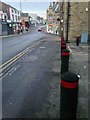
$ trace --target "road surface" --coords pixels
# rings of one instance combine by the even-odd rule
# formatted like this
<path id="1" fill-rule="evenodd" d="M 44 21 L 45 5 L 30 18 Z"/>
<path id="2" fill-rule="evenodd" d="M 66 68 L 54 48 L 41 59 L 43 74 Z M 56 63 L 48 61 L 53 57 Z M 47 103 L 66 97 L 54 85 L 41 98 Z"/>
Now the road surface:
<path id="1" fill-rule="evenodd" d="M 55 61 L 56 57 L 56 56 L 59 52 L 60 48 L 60 43 L 55 41 L 52 41 L 53 35 L 44 34 L 38 33 L 34 33 L 34 40 L 36 39 L 35 35 L 39 34 L 37 35 L 41 36 L 36 38 L 40 39 L 39 38 L 44 36 L 47 37 L 43 39 L 44 41 L 42 42 L 30 51 L 24 56 L 12 65 L 5 75 L 3 76 L 2 81 L 2 114 L 3 118 L 40 118 L 40 117 L 39 113 L 42 112 L 44 104 L 51 104 L 50 101 L 55 100 L 56 96 L 54 99 L 49 99 L 50 95 L 50 91 L 52 91 L 53 85 L 53 83 L 50 87 L 51 81 L 54 75 L 52 70 L 54 61 Z M 52 105 L 48 107 L 47 108 L 43 114 L 45 114 L 45 116 L 43 115 L 41 116 L 47 118 L 51 118 L 51 116 L 55 114 L 55 117 L 58 118 L 59 116 L 59 112 L 60 112 L 57 108 L 55 109 L 55 105 Z M 29 34 L 24 37 L 24 39 L 21 35 L 19 38 L 23 38 L 23 40 L 24 41 L 26 37 L 27 39 L 27 43 L 25 40 L 24 44 L 22 43 L 18 45 L 18 49 L 21 44 L 24 45 L 28 45 L 28 44 L 30 40 L 30 36 Z M 50 112 L 49 107 L 51 107 L 51 113 L 52 111 L 52 107 L 54 107 L 55 113 L 50 116 L 49 112 Z M 59 93 L 59 95 L 57 95 L 58 98 L 56 103 L 59 103 L 60 101 L 58 96 L 61 94 Z M 56 85 L 60 86 L 59 85 L 59 80 L 58 82 Z M 22 41 L 22 40 L 19 39 L 19 42 Z M 56 106 L 59 107 L 59 104 Z M 56 39 L 56 37 L 53 38 Z M 52 104 L 54 104 L 53 101 Z M 16 43 L 18 42 L 13 42 Z M 59 92 L 59 88 L 58 91 Z"/>
<path id="2" fill-rule="evenodd" d="M 25 34 L 23 34 L 12 36 L 2 38 L 2 57 L 0 58 L 0 62 L 2 59 L 2 63 L 6 62 L 8 60 L 13 57 L 26 48 L 33 42 L 41 39 L 45 37 L 45 34 L 42 32 L 35 31 L 37 30 L 37 28 L 35 29 L 34 27 L 34 30 L 32 29 L 33 30 Z"/>

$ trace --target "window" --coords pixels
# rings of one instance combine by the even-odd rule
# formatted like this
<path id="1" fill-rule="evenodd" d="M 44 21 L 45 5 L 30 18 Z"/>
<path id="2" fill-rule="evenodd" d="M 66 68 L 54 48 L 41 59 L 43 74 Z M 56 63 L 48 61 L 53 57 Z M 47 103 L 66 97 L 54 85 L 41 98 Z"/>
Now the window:
<path id="1" fill-rule="evenodd" d="M 17 22 L 17 15 L 15 17 Z"/>
<path id="2" fill-rule="evenodd" d="M 12 15 L 12 19 L 14 22 L 14 15 Z"/>
<path id="3" fill-rule="evenodd" d="M 18 16 L 18 22 L 20 20 L 20 16 Z"/>
<path id="4" fill-rule="evenodd" d="M 12 14 L 14 12 L 12 9 Z"/>
<path id="5" fill-rule="evenodd" d="M 6 14 L 4 17 L 5 21 L 6 19 Z"/>

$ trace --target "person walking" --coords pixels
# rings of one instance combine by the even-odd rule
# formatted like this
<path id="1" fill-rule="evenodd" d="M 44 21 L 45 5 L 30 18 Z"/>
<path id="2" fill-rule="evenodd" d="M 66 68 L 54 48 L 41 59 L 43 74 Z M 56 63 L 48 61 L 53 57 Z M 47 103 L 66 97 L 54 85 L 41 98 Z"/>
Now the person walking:
<path id="1" fill-rule="evenodd" d="M 21 31 L 22 35 L 24 30 L 22 26 Z"/>

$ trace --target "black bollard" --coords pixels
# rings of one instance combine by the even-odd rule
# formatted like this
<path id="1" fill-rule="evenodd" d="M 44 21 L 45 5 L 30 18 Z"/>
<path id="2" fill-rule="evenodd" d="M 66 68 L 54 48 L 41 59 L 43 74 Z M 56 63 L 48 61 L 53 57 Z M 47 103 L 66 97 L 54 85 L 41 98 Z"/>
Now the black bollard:
<path id="1" fill-rule="evenodd" d="M 64 41 L 64 37 L 61 37 L 61 42 Z"/>
<path id="2" fill-rule="evenodd" d="M 64 49 L 61 53 L 61 74 L 65 74 L 63 73 L 68 72 L 69 62 L 69 53 L 70 51 L 66 49 Z"/>
<path id="3" fill-rule="evenodd" d="M 61 45 L 66 44 L 65 41 L 61 41 Z"/>
<path id="4" fill-rule="evenodd" d="M 65 42 L 64 37 L 61 37 L 61 45 L 64 44 L 65 44 Z"/>
<path id="5" fill-rule="evenodd" d="M 60 96 L 60 120 L 76 120 L 77 107 L 78 95 L 78 83 L 79 77 L 75 74 L 71 72 L 67 72 L 61 76 L 61 80 L 60 85 L 61 89 Z"/>
<path id="6" fill-rule="evenodd" d="M 80 40 L 80 38 L 78 36 L 76 39 L 76 46 L 79 46 Z"/>
<path id="7" fill-rule="evenodd" d="M 61 53 L 65 48 L 66 50 L 66 44 L 67 43 L 63 42 L 61 44 Z"/>

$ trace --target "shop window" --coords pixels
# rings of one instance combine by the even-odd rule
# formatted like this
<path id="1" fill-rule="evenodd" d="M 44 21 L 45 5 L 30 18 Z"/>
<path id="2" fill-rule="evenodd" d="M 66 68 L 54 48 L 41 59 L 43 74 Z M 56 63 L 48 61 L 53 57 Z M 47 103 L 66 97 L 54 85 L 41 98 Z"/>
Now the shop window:
<path id="1" fill-rule="evenodd" d="M 15 17 L 17 22 L 17 15 Z"/>

